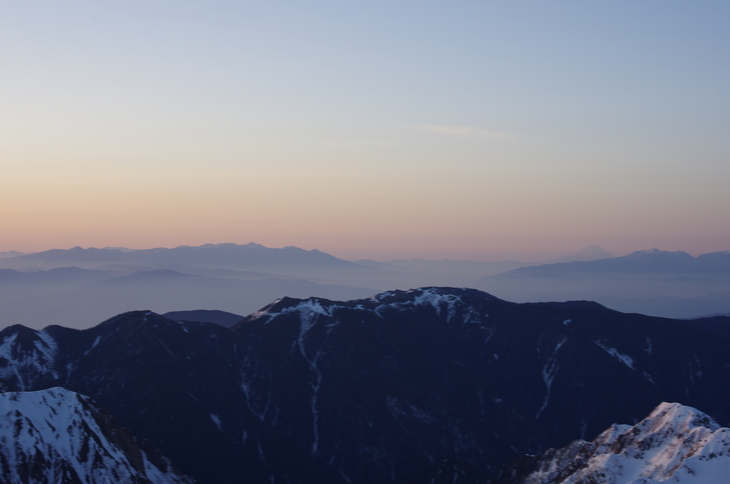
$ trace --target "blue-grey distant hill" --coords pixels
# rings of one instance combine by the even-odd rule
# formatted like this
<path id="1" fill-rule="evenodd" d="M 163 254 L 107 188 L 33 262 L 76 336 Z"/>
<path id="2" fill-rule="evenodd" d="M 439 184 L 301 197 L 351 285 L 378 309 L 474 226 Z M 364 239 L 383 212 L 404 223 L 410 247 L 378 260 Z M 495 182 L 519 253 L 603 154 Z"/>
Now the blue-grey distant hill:
<path id="1" fill-rule="evenodd" d="M 215 268 L 278 271 L 342 269 L 355 270 L 366 270 L 368 269 L 317 250 L 305 250 L 297 247 L 269 248 L 259 244 L 250 243 L 245 245 L 233 244 L 208 244 L 196 247 L 184 246 L 173 248 L 158 248 L 142 250 L 133 250 L 117 248 L 85 248 L 76 247 L 67 250 L 55 249 L 37 253 L 4 258 L 0 263 L 0 267 L 21 270 L 34 269 L 45 270 L 60 267 L 75 266 L 83 268 L 96 268 L 107 265 L 177 265 Z"/>
<path id="2" fill-rule="evenodd" d="M 16 251 L 9 251 L 5 252 L 0 252 L 0 259 L 5 258 L 13 257 L 17 257 L 22 255 L 26 255 L 25 253 Z"/>
<path id="3" fill-rule="evenodd" d="M 671 252 L 652 249 L 633 253 L 625 256 L 597 260 L 547 264 L 519 268 L 499 274 L 482 278 L 475 282 L 475 287 L 506 297 L 522 301 L 533 301 L 579 299 L 595 300 L 617 310 L 680 318 L 685 318 L 730 312 L 730 251 L 708 253 L 696 257 L 684 252 Z"/>
<path id="4" fill-rule="evenodd" d="M 545 264 L 515 269 L 499 275 L 498 277 L 518 277 L 533 276 L 546 277 L 550 276 L 561 277 L 590 277 L 621 276 L 631 275 L 689 277 L 697 276 L 702 277 L 716 276 L 722 278 L 730 278 L 730 251 L 716 252 L 701 255 L 696 257 L 682 251 L 672 252 L 653 249 L 638 251 L 622 257 L 612 257 L 589 261 L 575 261 L 560 263 Z"/>

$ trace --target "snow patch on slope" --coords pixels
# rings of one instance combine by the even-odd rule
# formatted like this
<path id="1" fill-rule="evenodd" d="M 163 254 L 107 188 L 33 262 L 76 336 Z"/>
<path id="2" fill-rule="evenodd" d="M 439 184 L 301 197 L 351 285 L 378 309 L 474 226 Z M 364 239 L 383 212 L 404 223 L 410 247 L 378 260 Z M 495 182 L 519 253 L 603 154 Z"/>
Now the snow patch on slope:
<path id="1" fill-rule="evenodd" d="M 220 418 L 217 414 L 211 413 L 210 412 L 210 417 L 218 429 L 218 430 L 222 432 L 222 423 Z"/>
<path id="2" fill-rule="evenodd" d="M 615 348 L 611 347 L 604 343 L 600 341 L 595 341 L 594 343 L 601 348 L 618 361 L 622 363 L 630 369 L 635 370 L 634 365 L 634 360 L 629 356 L 620 352 Z"/>
<path id="3" fill-rule="evenodd" d="M 459 306 L 464 306 L 464 303 L 460 295 L 444 292 L 444 288 L 430 287 L 425 288 L 411 289 L 402 293 L 413 296 L 408 300 L 402 301 L 388 301 L 399 294 L 395 292 L 386 292 L 376 295 L 372 299 L 382 304 L 375 308 L 375 312 L 380 315 L 383 310 L 388 307 L 396 309 L 400 311 L 410 310 L 415 307 L 431 307 L 439 317 L 445 318 L 447 322 L 451 323 L 456 316 L 456 311 Z M 464 323 L 477 323 L 481 322 L 481 318 L 479 314 L 472 309 L 471 313 L 465 316 Z"/>
<path id="4" fill-rule="evenodd" d="M 547 406 L 550 398 L 552 384 L 559 369 L 558 361 L 556 357 L 557 353 L 567 340 L 567 337 L 562 337 L 556 344 L 554 349 L 543 365 L 542 373 L 543 381 L 546 387 L 546 394 L 542 405 L 534 417 L 538 419 Z"/>
<path id="5" fill-rule="evenodd" d="M 444 310 L 446 310 L 446 319 L 449 323 L 454 319 L 457 304 L 462 302 L 460 297 L 453 294 L 442 294 L 433 289 L 424 289 L 420 290 L 413 290 L 408 292 L 420 292 L 420 294 L 415 297 L 413 301 L 413 306 L 431 306 L 439 316 L 443 316 Z"/>

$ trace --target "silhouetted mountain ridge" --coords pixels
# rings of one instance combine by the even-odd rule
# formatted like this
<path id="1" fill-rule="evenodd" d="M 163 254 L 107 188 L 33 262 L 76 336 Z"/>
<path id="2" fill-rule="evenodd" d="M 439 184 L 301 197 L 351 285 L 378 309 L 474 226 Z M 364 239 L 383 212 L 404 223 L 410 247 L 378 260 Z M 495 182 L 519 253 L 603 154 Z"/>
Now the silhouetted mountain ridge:
<path id="1" fill-rule="evenodd" d="M 163 314 L 162 316 L 178 322 L 200 322 L 217 324 L 229 328 L 240 322 L 244 317 L 239 315 L 223 311 L 215 310 L 189 310 L 187 311 L 174 311 Z"/>
<path id="2" fill-rule="evenodd" d="M 176 322 L 147 311 L 126 312 L 85 331 L 51 326 L 40 332 L 16 326 L 0 331 L 0 384 L 5 391 L 61 386 L 94 398 L 135 434 L 150 440 L 187 473 L 204 484 L 284 482 L 300 483 L 381 482 L 408 478 L 450 459 L 470 465 L 486 475 L 523 453 L 535 454 L 578 438 L 591 438 L 614 422 L 637 422 L 662 401 L 678 401 L 702 409 L 722 422 L 730 419 L 730 356 L 728 340 L 688 328 L 678 321 L 617 312 L 589 302 L 516 304 L 476 290 L 432 287 L 406 291 L 389 291 L 368 299 L 339 302 L 318 298 L 281 298 L 229 329 L 216 324 Z"/>

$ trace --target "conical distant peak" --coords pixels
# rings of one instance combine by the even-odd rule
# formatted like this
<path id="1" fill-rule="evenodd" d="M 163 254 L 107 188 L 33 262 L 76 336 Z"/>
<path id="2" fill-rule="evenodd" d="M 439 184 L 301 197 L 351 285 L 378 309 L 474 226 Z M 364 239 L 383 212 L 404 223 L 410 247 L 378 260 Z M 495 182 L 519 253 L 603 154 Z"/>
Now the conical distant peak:
<path id="1" fill-rule="evenodd" d="M 581 256 L 597 258 L 610 258 L 615 256 L 596 244 L 592 244 L 580 250 L 577 255 Z"/>

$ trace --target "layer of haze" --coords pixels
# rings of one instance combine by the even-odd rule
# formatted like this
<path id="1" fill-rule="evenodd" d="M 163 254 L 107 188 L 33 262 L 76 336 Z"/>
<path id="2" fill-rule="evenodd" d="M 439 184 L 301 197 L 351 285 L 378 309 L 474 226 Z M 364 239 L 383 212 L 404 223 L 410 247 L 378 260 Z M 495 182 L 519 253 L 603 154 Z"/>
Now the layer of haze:
<path id="1" fill-rule="evenodd" d="M 123 2 L 2 2 L 0 15 L 0 250 L 36 251 L 80 245 L 142 248 L 226 242 L 317 248 L 343 258 L 388 259 L 406 257 L 479 259 L 534 258 L 564 255 L 594 242 L 617 255 L 651 247 L 700 253 L 728 249 L 730 238 L 730 5 L 726 2 L 247 2 L 131 1 Z"/>

